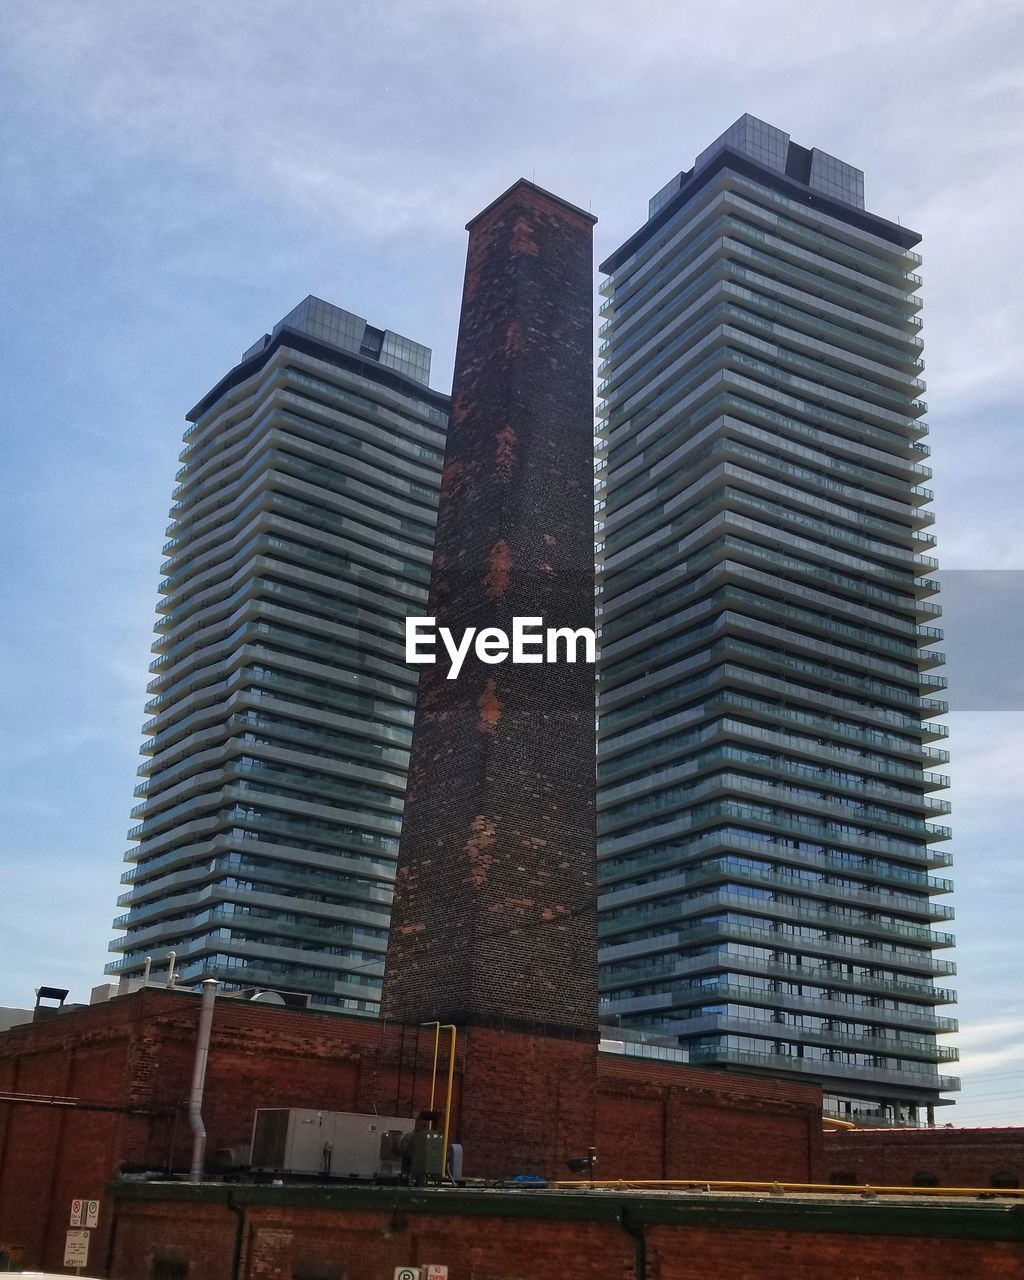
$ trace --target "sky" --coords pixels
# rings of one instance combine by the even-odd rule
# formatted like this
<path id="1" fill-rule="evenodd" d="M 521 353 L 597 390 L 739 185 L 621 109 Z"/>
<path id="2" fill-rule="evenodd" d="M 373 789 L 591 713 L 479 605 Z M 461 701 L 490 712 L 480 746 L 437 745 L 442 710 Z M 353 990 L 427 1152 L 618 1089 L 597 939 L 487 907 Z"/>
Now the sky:
<path id="1" fill-rule="evenodd" d="M 467 0 L 179 0 L 171 6 L 104 0 L 10 0 L 0 8 L 0 288 L 4 300 L 0 368 L 5 445 L 0 479 L 0 868 L 5 910 L 0 933 L 0 1005 L 26 1006 L 41 983 L 66 987 L 80 1001 L 102 980 L 135 779 L 162 545 L 185 413 L 261 335 L 311 292 L 434 348 L 433 386 L 449 389 L 469 218 L 522 175 L 595 212 L 598 262 L 645 220 L 647 199 L 745 111 L 865 170 L 867 208 L 923 232 L 925 340 L 938 550 L 947 585 L 953 816 L 963 1092 L 949 1123 L 1024 1124 L 1024 999 L 1016 971 L 1024 895 L 1020 827 L 1024 746 L 1024 668 L 1015 660 L 1024 628 L 1024 454 L 1018 444 L 1024 388 L 1024 246 L 1019 217 L 1024 190 L 1024 11 L 1014 2 L 924 4 L 657 0 L 520 0 L 506 6 Z"/>

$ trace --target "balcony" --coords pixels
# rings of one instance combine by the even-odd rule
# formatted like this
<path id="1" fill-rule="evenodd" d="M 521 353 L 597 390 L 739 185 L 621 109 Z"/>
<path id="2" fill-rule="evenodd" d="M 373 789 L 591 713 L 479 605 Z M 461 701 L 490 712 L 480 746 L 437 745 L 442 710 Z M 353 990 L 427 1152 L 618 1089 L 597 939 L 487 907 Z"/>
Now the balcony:
<path id="1" fill-rule="evenodd" d="M 832 941 L 829 935 L 838 934 L 841 940 L 849 935 L 908 941 L 928 950 L 954 946 L 955 935 L 931 930 L 925 926 L 877 918 L 867 912 L 846 914 L 819 906 L 806 906 L 772 896 L 754 897 L 723 888 L 713 892 L 665 902 L 654 902 L 631 908 L 617 908 L 600 912 L 598 922 L 598 937 L 648 930 L 661 922 L 683 923 L 683 927 L 703 927 L 702 917 L 729 910 L 764 920 L 762 932 L 767 938 L 765 945 L 815 948 L 819 939 L 792 936 L 788 943 L 786 933 L 778 931 L 783 923 L 804 924 L 824 935 L 821 941 Z M 871 943 L 844 942 L 840 945 L 854 949 L 869 948 Z M 796 898 L 799 894 L 792 892 L 785 897 Z M 742 926 L 756 930 L 758 926 Z"/>
<path id="2" fill-rule="evenodd" d="M 660 1026 L 673 1011 L 678 1011 L 679 1026 L 674 1029 L 681 1034 L 687 1034 L 685 1009 L 689 1006 L 706 1004 L 711 1000 L 763 1010 L 785 1011 L 840 1021 L 855 1021 L 923 1032 L 929 1036 L 956 1033 L 959 1023 L 953 1018 L 936 1016 L 928 1008 L 912 1011 L 889 1009 L 881 1005 L 856 1003 L 824 997 L 809 991 L 798 994 L 739 985 L 729 982 L 716 981 L 692 986 L 683 983 L 666 990 L 663 984 L 657 984 L 647 993 L 626 996 L 603 996 L 602 1007 L 614 1016 L 634 1018 L 658 1014 Z M 758 1020 L 767 1020 L 773 1028 L 777 1025 L 769 1014 L 761 1013 Z M 815 1041 L 815 1036 L 808 1034 L 808 1042 Z M 743 966 L 735 965 L 733 972 Z"/>
<path id="3" fill-rule="evenodd" d="M 917 1062 L 934 1063 L 958 1061 L 958 1050 L 949 1046 L 938 1045 L 933 1037 L 914 1035 L 896 1037 L 857 1031 L 843 1031 L 801 1026 L 787 1021 L 784 1014 L 776 1018 L 765 1011 L 764 1017 L 717 1014 L 696 1015 L 690 1018 L 681 1018 L 671 1024 L 672 1032 L 689 1041 L 690 1036 L 707 1036 L 721 1031 L 755 1037 L 873 1054 L 903 1060 L 902 1070 L 918 1070 Z M 844 1020 L 851 1021 L 860 1020 L 857 1012 L 848 1011 Z"/>
<path id="4" fill-rule="evenodd" d="M 954 914 L 953 908 L 933 902 L 924 894 L 916 896 L 883 893 L 876 887 L 866 884 L 859 888 L 850 886 L 849 881 L 857 882 L 862 878 L 850 866 L 833 882 L 826 876 L 816 878 L 770 869 L 759 869 L 733 858 L 722 858 L 703 863 L 699 866 L 638 884 L 606 888 L 600 898 L 600 910 L 604 912 L 623 906 L 655 902 L 661 897 L 695 886 L 746 884 L 777 890 L 786 897 L 798 897 L 811 901 L 855 903 L 876 911 L 899 913 L 931 920 L 952 919 Z M 752 899 L 755 906 L 765 899 Z"/>
<path id="5" fill-rule="evenodd" d="M 658 738 L 653 744 L 612 756 L 607 742 L 601 742 L 599 752 L 598 780 L 602 788 L 614 786 L 614 775 L 633 771 L 642 764 L 659 765 L 662 769 L 686 748 L 713 739 L 741 739 L 810 757 L 815 763 L 806 767 L 825 781 L 831 765 L 839 766 L 836 771 L 839 775 L 851 768 L 866 774 L 865 789 L 879 788 L 876 794 L 885 795 L 885 778 L 902 779 L 923 792 L 949 787 L 949 776 L 922 771 L 920 767 L 900 762 L 780 729 L 765 728 L 726 716 L 710 725 L 690 733 Z M 923 795 L 914 797 L 915 803 L 935 805 Z M 934 812 L 949 812 L 948 802 L 942 802 Z M 764 768 L 775 769 L 762 753 L 760 757 Z M 856 785 L 852 781 L 835 784 L 851 789 Z"/>
<path id="6" fill-rule="evenodd" d="M 860 1080 L 889 1086 L 899 1084 L 931 1092 L 960 1090 L 959 1077 L 941 1076 L 925 1066 L 917 1070 L 905 1066 L 899 1069 L 862 1066 L 723 1047 L 701 1048 L 695 1046 L 690 1048 L 690 1062 L 694 1065 L 729 1065 L 770 1071 L 777 1074 L 794 1073 L 830 1080 L 837 1078 L 852 1082 Z"/>
<path id="7" fill-rule="evenodd" d="M 768 927 L 760 928 L 721 918 L 665 929 L 631 941 L 601 945 L 598 958 L 603 965 L 641 957 L 645 958 L 694 947 L 707 941 L 751 943 L 758 947 L 775 951 L 788 951 L 828 959 L 842 960 L 852 964 L 933 976 L 954 974 L 957 968 L 953 962 L 936 959 L 926 950 L 898 950 L 860 943 L 845 943 L 824 934 L 816 939 L 793 935 Z"/>
<path id="8" fill-rule="evenodd" d="M 598 824 L 599 835 L 611 835 L 617 830 L 625 837 L 635 829 L 621 830 L 624 824 L 638 824 L 645 827 L 662 825 L 672 819 L 663 815 L 677 813 L 686 817 L 694 802 L 714 793 L 722 793 L 745 800 L 751 795 L 765 797 L 773 803 L 763 815 L 764 819 L 805 822 L 804 812 L 808 811 L 841 823 L 895 828 L 898 835 L 905 831 L 927 841 L 949 840 L 952 834 L 950 828 L 864 802 L 854 805 L 843 805 L 840 798 L 829 794 L 827 781 L 815 776 L 816 789 L 823 788 L 818 794 L 808 795 L 805 789 L 792 789 L 786 785 L 724 770 L 705 775 L 705 769 L 714 767 L 714 760 L 691 771 L 692 783 L 680 778 L 680 785 L 672 789 L 666 787 L 667 778 L 661 784 L 665 789 L 637 799 L 616 802 L 606 795 Z M 713 753 L 723 761 L 738 759 L 727 747 Z M 848 833 L 860 837 L 874 832 L 855 830 Z M 841 824 L 835 835 L 839 843 L 845 833 Z"/>
<path id="9" fill-rule="evenodd" d="M 723 972 L 762 975 L 785 982 L 820 987 L 825 991 L 847 991 L 936 1006 L 957 1003 L 954 990 L 936 987 L 930 982 L 886 978 L 870 972 L 851 974 L 843 963 L 830 967 L 835 961 L 814 965 L 762 959 L 733 952 L 724 946 L 714 951 L 674 955 L 658 960 L 647 959 L 618 962 L 603 960 L 599 967 L 599 990 L 612 993 L 618 988 L 634 989 L 650 984 L 664 983 L 678 976 L 697 973 L 714 974 Z M 942 1022 L 954 1022 L 954 1019 L 938 1019 Z M 707 991 L 713 991 L 717 988 L 710 984 Z M 955 1025 L 943 1029 L 956 1030 Z"/>
<path id="10" fill-rule="evenodd" d="M 873 884 L 892 884 L 900 888 L 911 887 L 926 895 L 950 893 L 954 887 L 952 881 L 891 863 L 882 862 L 869 858 L 853 860 L 795 846 L 792 842 L 744 838 L 734 831 L 728 830 L 696 838 L 682 848 L 652 849 L 617 857 L 598 856 L 597 871 L 600 892 L 613 893 L 617 881 L 638 876 L 650 871 L 686 870 L 691 863 L 709 853 L 726 855 L 749 853 L 761 859 L 789 867 L 815 869 L 840 878 L 858 880 Z"/>

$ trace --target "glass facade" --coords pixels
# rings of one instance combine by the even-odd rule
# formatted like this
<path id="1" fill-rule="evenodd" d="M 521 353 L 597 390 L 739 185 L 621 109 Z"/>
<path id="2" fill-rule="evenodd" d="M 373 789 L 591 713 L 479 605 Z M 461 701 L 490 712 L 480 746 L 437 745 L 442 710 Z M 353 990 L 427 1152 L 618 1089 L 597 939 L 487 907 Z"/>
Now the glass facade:
<path id="1" fill-rule="evenodd" d="M 121 906 L 108 974 L 140 978 L 148 956 L 158 973 L 173 950 L 180 982 L 190 986 L 211 975 L 236 988 L 270 987 L 309 995 L 313 1004 L 373 1015 L 378 1009 L 413 718 L 417 670 L 404 664 L 404 617 L 425 611 L 449 399 L 428 389 L 430 350 L 316 298 L 308 298 L 257 344 L 190 416 L 168 531 L 143 756 Z"/>
<path id="2" fill-rule="evenodd" d="M 916 235 L 865 212 L 861 172 L 749 116 L 740 120 L 652 200 L 649 220 L 604 266 L 598 512 L 600 658 L 598 775 L 602 1023 L 674 1036 L 694 1063 L 797 1076 L 822 1083 L 832 1113 L 903 1123 L 922 1121 L 958 1082 L 942 1072 L 957 1053 L 936 1038 L 957 1025 L 935 1011 L 955 998 L 939 981 L 950 975 L 946 865 L 943 787 L 942 665 L 927 481 Z"/>

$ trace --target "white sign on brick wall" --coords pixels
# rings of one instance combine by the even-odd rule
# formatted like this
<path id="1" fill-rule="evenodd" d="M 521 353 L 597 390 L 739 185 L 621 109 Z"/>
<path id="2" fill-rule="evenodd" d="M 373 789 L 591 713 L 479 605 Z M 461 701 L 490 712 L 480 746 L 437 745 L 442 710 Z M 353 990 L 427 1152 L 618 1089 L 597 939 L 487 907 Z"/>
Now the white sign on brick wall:
<path id="1" fill-rule="evenodd" d="M 66 1234 L 66 1240 L 63 1263 L 63 1267 L 85 1267 L 88 1263 L 90 1233 L 88 1230 L 69 1230 Z"/>

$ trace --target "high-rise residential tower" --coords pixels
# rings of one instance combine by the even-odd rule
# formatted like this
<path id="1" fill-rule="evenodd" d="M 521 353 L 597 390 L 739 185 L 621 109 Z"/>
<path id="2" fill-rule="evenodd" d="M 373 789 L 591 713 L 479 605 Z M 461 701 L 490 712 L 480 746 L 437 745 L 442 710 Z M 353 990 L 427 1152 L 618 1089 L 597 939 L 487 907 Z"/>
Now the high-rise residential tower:
<path id="1" fill-rule="evenodd" d="M 144 753 L 126 885 L 109 974 L 139 978 L 151 956 L 155 975 L 175 952 L 179 982 L 192 985 L 211 975 L 235 987 L 266 987 L 307 994 L 313 1004 L 370 1014 L 378 1010 L 418 672 L 404 662 L 404 617 L 423 612 L 429 578 L 449 398 L 429 389 L 429 349 L 311 296 L 264 336 L 190 413 L 167 542 Z"/>
<path id="2" fill-rule="evenodd" d="M 602 1020 L 675 1034 L 693 1062 L 820 1080 L 829 1112 L 871 1122 L 922 1121 L 958 1082 L 940 1072 L 957 1054 L 935 1038 L 956 1025 L 935 1011 L 955 998 L 939 982 L 949 974 L 945 865 L 942 787 L 941 711 L 936 592 L 922 402 L 918 234 L 864 210 L 862 172 L 745 115 L 652 199 L 647 222 L 604 263 L 602 433 L 598 499 L 600 586 L 599 856 Z"/>

